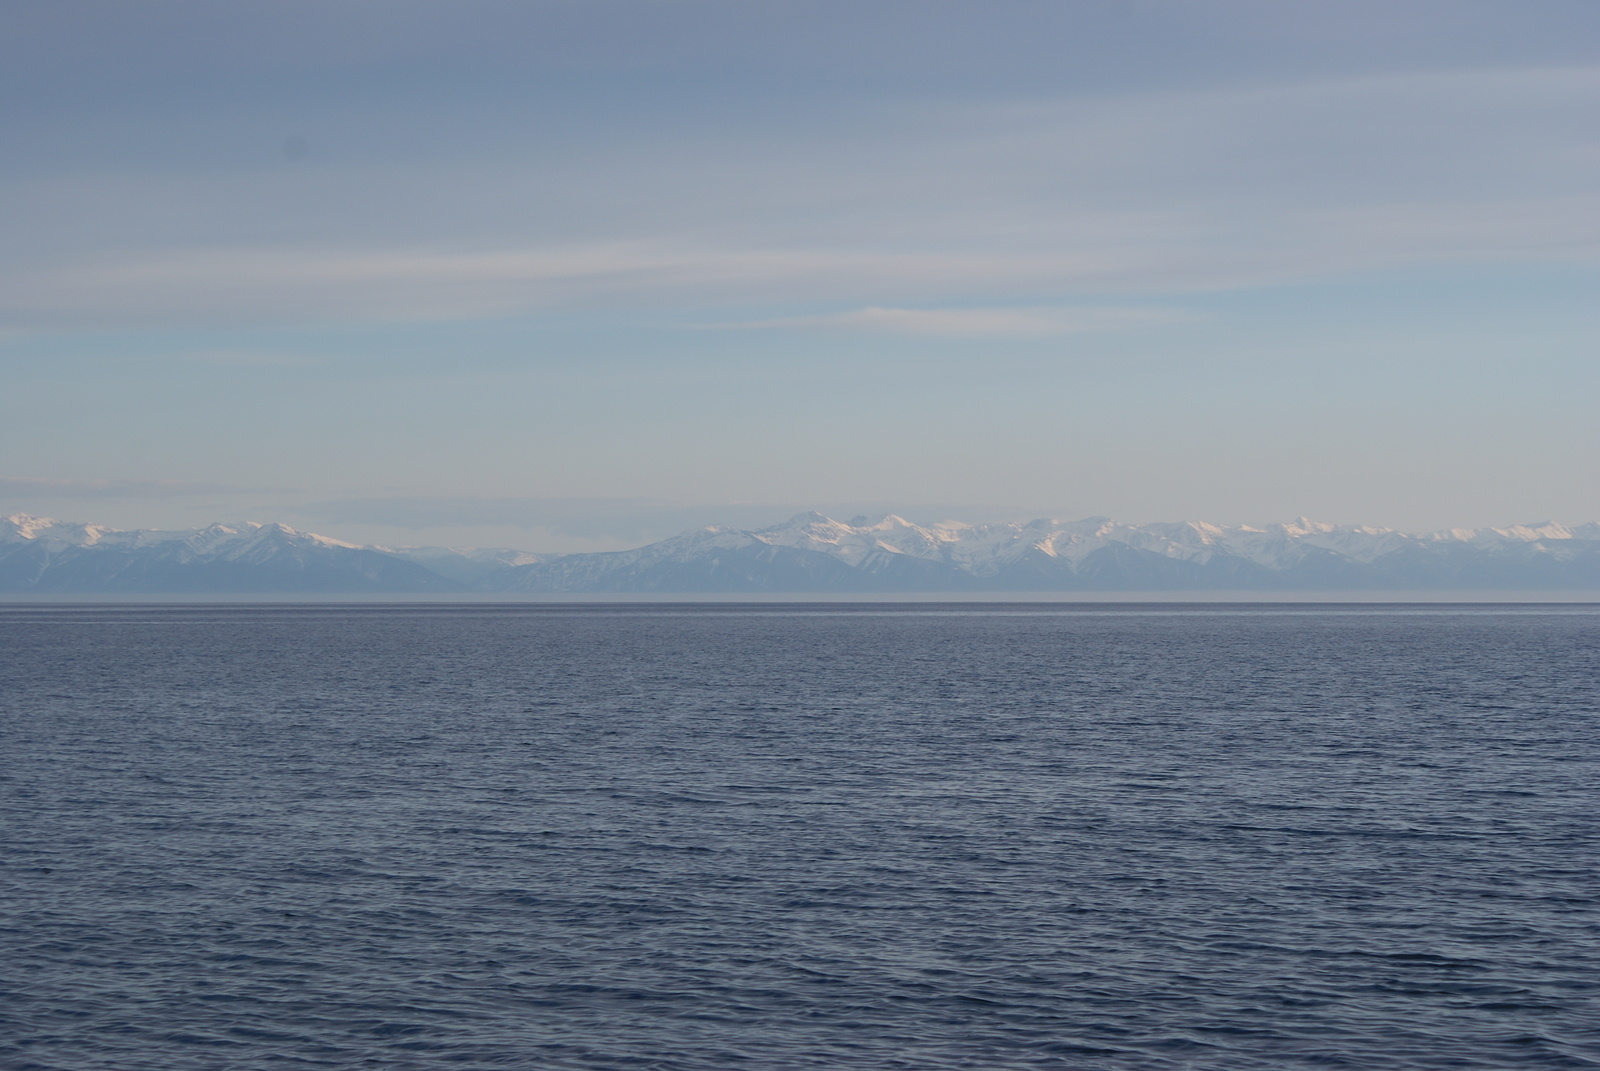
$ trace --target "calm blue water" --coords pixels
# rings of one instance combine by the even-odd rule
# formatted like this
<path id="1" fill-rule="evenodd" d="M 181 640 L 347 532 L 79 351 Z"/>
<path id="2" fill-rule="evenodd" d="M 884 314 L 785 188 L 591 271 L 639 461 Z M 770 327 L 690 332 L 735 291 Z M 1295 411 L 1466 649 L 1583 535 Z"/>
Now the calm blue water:
<path id="1" fill-rule="evenodd" d="M 1600 614 L 1593 608 L 1453 610 L 717 607 L 474 607 L 0 608 L 0 794 L 0 1066 L 10 1069 L 431 1068 L 1379 1069 L 1600 1067 Z"/>

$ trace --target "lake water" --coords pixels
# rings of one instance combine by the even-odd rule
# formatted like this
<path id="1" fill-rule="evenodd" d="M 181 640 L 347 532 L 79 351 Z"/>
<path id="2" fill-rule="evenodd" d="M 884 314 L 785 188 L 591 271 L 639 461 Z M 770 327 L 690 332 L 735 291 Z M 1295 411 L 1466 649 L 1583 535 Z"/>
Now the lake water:
<path id="1" fill-rule="evenodd" d="M 1595 607 L 874 606 L 0 607 L 0 1065 L 7 1069 L 434 1068 L 619 1069 L 1356 1069 L 1600 1067 L 1600 619 Z"/>

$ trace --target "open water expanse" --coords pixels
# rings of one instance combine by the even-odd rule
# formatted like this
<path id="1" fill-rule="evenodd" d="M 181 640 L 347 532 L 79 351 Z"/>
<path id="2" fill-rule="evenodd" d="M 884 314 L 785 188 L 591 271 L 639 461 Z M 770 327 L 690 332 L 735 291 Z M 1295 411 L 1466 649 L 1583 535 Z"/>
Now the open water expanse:
<path id="1" fill-rule="evenodd" d="M 1600 1067 L 1600 619 L 1595 607 L 582 606 L 20 606 L 0 607 L 0 1065 L 7 1069 L 504 1068 L 531 1069 L 1355 1069 Z"/>

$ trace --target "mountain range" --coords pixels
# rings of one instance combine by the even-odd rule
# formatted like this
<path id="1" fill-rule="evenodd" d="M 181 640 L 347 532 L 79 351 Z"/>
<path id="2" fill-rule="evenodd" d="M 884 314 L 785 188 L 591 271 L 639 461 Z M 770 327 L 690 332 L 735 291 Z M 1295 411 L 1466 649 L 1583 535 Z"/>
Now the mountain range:
<path id="1" fill-rule="evenodd" d="M 17 514 L 0 520 L 0 592 L 51 594 L 415 594 L 762 593 L 821 594 L 1226 591 L 1600 591 L 1600 523 L 1571 527 L 1550 523 L 1418 533 L 1302 520 L 1260 527 L 1215 525 L 1198 522 L 1127 524 L 1104 518 L 981 524 L 914 524 L 896 516 L 843 522 L 808 512 L 766 529 L 701 528 L 629 551 L 543 555 L 513 550 L 361 546 L 275 524 L 217 524 L 189 531 L 121 530 Z"/>

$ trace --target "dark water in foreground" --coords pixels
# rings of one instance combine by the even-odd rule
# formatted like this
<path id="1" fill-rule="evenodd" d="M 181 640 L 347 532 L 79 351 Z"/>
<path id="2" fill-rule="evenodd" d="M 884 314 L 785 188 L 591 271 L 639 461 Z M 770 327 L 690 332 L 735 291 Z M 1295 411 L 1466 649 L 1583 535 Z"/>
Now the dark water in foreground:
<path id="1" fill-rule="evenodd" d="M 1016 1068 L 1600 1068 L 1600 614 L 1589 608 L 1451 610 L 717 607 L 581 607 L 0 608 L 0 1065 L 8 1069 L 425 1068 Z"/>

